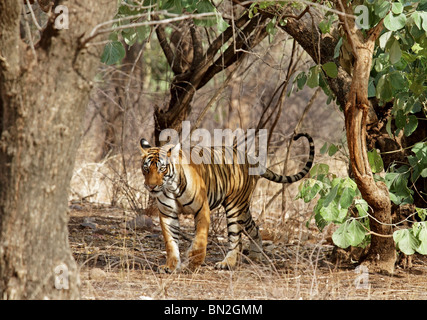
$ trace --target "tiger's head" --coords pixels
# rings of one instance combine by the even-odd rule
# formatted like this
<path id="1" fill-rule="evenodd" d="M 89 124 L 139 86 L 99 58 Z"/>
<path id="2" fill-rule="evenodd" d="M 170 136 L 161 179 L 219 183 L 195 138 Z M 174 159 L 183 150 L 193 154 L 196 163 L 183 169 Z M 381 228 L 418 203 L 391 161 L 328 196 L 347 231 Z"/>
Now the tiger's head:
<path id="1" fill-rule="evenodd" d="M 170 160 L 171 159 L 171 155 L 176 148 L 180 148 L 180 145 L 159 148 L 157 147 L 151 147 L 147 140 L 141 138 L 140 145 L 142 153 L 142 159 L 141 166 L 142 172 L 145 178 L 144 186 L 150 193 L 154 194 L 162 191 L 168 184 L 172 184 L 174 176 L 174 167 Z"/>

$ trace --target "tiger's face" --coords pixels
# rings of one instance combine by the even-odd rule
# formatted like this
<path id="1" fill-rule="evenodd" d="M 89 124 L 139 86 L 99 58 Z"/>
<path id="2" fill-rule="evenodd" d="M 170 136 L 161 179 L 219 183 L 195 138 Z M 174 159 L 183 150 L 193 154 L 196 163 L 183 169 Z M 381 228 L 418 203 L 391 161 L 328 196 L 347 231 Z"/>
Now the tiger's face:
<path id="1" fill-rule="evenodd" d="M 144 186 L 150 193 L 154 194 L 160 192 L 165 188 L 166 184 L 170 183 L 172 178 L 172 171 L 171 165 L 168 161 L 168 156 L 170 155 L 170 151 L 166 151 L 161 149 L 162 148 L 151 147 L 145 139 L 142 139 L 140 142 L 142 153 L 142 159 L 141 166 L 142 172 L 145 178 Z"/>

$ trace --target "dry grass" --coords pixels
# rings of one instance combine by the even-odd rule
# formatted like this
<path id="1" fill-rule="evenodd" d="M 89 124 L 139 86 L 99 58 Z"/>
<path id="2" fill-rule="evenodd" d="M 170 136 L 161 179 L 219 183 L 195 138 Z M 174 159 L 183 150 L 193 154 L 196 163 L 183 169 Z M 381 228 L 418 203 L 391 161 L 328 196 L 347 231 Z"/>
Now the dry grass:
<path id="1" fill-rule="evenodd" d="M 154 228 L 134 231 L 125 228 L 126 222 L 134 218 L 138 209 L 146 207 L 147 198 L 142 185 L 143 181 L 139 168 L 128 166 L 126 176 L 122 173 L 120 157 L 108 158 L 101 163 L 86 163 L 83 157 L 77 164 L 72 183 L 72 199 L 70 207 L 69 237 L 75 259 L 80 266 L 82 299 L 303 299 L 427 299 L 427 258 L 418 256 L 414 259 L 412 268 L 408 270 L 397 268 L 395 275 L 391 277 L 375 274 L 368 274 L 367 288 L 357 288 L 362 275 L 354 270 L 357 265 L 348 259 L 338 259 L 330 238 L 334 226 L 327 227 L 322 234 L 311 224 L 307 228 L 306 223 L 312 212 L 312 205 L 294 200 L 299 184 L 289 186 L 286 190 L 284 205 L 280 196 L 265 210 L 266 205 L 274 194 L 281 189 L 279 185 L 261 179 L 252 200 L 252 213 L 260 226 L 264 242 L 264 259 L 262 263 L 253 263 L 242 256 L 241 263 L 234 271 L 215 271 L 213 265 L 224 257 L 227 245 L 224 213 L 220 210 L 213 213 L 206 262 L 197 272 L 184 272 L 168 275 L 156 273 L 157 267 L 165 262 L 166 253 L 158 222 L 153 216 Z M 186 234 L 193 234 L 193 218 L 182 216 L 180 225 Z M 337 161 L 329 163 L 336 173 L 345 174 L 345 163 Z M 290 164 L 288 173 L 296 172 L 301 166 L 301 162 L 294 161 Z M 181 250 L 183 255 L 190 244 L 189 240 L 181 239 Z M 272 164 L 284 158 L 281 153 L 271 159 Z M 138 163 L 137 156 L 129 162 Z M 317 157 L 317 162 L 325 162 Z"/>
<path id="2" fill-rule="evenodd" d="M 225 239 L 213 231 L 209 239 L 208 252 L 205 264 L 198 271 L 169 274 L 158 274 L 155 269 L 165 261 L 165 254 L 163 240 L 155 220 L 153 230 L 128 231 L 123 224 L 134 216 L 130 213 L 118 208 L 100 207 L 87 204 L 72 207 L 70 221 L 70 241 L 75 258 L 81 267 L 82 299 L 276 299 L 427 299 L 427 277 L 427 260 L 420 257 L 414 258 L 414 265 L 410 270 L 396 269 L 396 274 L 392 277 L 369 273 L 368 288 L 358 289 L 357 285 L 360 274 L 355 271 L 356 265 L 348 262 L 337 263 L 332 262 L 333 247 L 324 241 L 322 236 L 312 230 L 303 242 L 303 226 L 298 233 L 299 237 L 285 244 L 279 240 L 267 240 L 264 247 L 265 255 L 263 263 L 253 263 L 242 256 L 241 263 L 234 271 L 215 271 L 212 266 L 223 257 L 226 246 Z M 189 219 L 182 219 L 184 232 L 191 233 L 192 226 Z M 181 244 L 183 253 L 190 243 L 182 239 Z M 83 227 L 82 223 L 90 221 L 97 227 Z"/>

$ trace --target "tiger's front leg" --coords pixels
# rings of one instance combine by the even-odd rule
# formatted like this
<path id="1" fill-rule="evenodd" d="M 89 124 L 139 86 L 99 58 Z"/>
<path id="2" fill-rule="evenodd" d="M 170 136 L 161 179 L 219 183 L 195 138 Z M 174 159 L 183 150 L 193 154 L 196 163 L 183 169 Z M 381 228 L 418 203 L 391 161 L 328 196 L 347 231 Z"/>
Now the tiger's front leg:
<path id="1" fill-rule="evenodd" d="M 180 256 L 178 244 L 179 244 L 179 220 L 177 215 L 175 212 L 171 212 L 163 213 L 161 209 L 159 215 L 161 227 L 165 243 L 166 251 L 167 255 L 166 264 L 159 267 L 158 270 L 161 273 L 171 273 L 176 270 L 179 270 L 181 266 Z"/>
<path id="2" fill-rule="evenodd" d="M 189 265 L 190 269 L 195 269 L 201 265 L 204 261 L 206 256 L 206 250 L 207 246 L 208 236 L 210 221 L 210 210 L 209 205 L 206 199 L 202 203 L 201 207 L 195 212 L 195 226 L 196 232 L 195 237 L 191 246 L 188 252 Z"/>

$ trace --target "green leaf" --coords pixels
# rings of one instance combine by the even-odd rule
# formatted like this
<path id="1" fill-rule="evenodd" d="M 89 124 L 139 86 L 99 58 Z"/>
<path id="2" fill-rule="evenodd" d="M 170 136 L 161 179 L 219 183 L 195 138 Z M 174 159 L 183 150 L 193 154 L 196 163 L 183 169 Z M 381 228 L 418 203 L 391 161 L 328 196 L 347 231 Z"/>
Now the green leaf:
<path id="1" fill-rule="evenodd" d="M 331 202 L 336 198 L 338 191 L 339 184 L 338 186 L 338 184 L 333 187 L 325 198 L 323 204 L 324 207 L 328 207 Z"/>
<path id="2" fill-rule="evenodd" d="M 416 222 L 418 223 L 414 223 L 413 230 L 414 235 L 416 236 L 420 243 L 420 244 L 416 249 L 417 252 L 421 254 L 426 255 L 427 253 L 427 222 Z"/>
<path id="3" fill-rule="evenodd" d="M 406 124 L 407 119 L 405 113 L 404 114 L 403 110 L 398 110 L 398 111 L 395 118 L 395 123 L 398 129 L 399 128 L 404 128 L 404 127 Z"/>
<path id="4" fill-rule="evenodd" d="M 393 138 L 393 134 L 391 128 L 392 118 L 390 117 L 387 122 L 386 126 L 386 130 L 390 138 Z"/>
<path id="5" fill-rule="evenodd" d="M 330 78 L 336 78 L 338 74 L 338 69 L 335 63 L 333 62 L 328 62 L 324 64 L 323 63 L 322 68 L 325 72 Z"/>
<path id="6" fill-rule="evenodd" d="M 136 30 L 134 29 L 126 29 L 122 31 L 122 35 L 123 39 L 128 46 L 131 46 L 136 42 L 138 34 Z"/>
<path id="7" fill-rule="evenodd" d="M 376 97 L 386 102 L 392 100 L 393 96 L 393 92 L 392 89 L 391 84 L 386 74 L 382 75 L 378 82 L 376 90 Z"/>
<path id="8" fill-rule="evenodd" d="M 374 11 L 377 16 L 381 19 L 384 18 L 389 11 L 390 9 L 390 3 L 387 1 L 376 1 L 374 5 Z"/>
<path id="9" fill-rule="evenodd" d="M 315 221 L 316 225 L 320 231 L 322 231 L 324 227 L 330 223 L 324 219 L 320 213 L 320 210 L 317 209 L 320 207 L 322 207 L 322 199 L 320 199 L 318 203 L 314 209 L 315 215 Z"/>
<path id="10" fill-rule="evenodd" d="M 317 66 L 315 66 L 311 68 L 310 69 L 307 81 L 307 85 L 311 88 L 314 88 L 319 86 L 319 66 L 315 65 Z"/>
<path id="11" fill-rule="evenodd" d="M 379 38 L 379 42 L 380 48 L 384 50 L 388 41 L 390 38 L 393 32 L 391 31 L 390 31 L 383 33 Z"/>
<path id="12" fill-rule="evenodd" d="M 342 37 L 341 37 L 338 42 L 336 46 L 335 46 L 333 59 L 335 59 L 339 57 L 340 53 L 340 49 L 342 45 L 343 39 Z"/>
<path id="13" fill-rule="evenodd" d="M 419 29 L 421 30 L 422 28 L 422 23 L 421 25 L 422 21 L 421 16 L 419 12 L 414 12 L 411 17 L 412 17 L 413 20 L 415 24 L 418 28 Z"/>
<path id="14" fill-rule="evenodd" d="M 215 7 L 212 4 L 209 0 L 202 0 L 198 2 L 197 1 L 196 8 L 197 13 L 215 13 L 216 11 Z M 215 16 L 203 18 L 204 19 L 194 19 L 195 24 L 199 26 L 208 27 L 210 27 L 216 25 L 218 20 L 217 19 L 216 14 Z M 179 0 L 172 0 L 178 2 L 182 2 Z"/>
<path id="15" fill-rule="evenodd" d="M 325 19 L 320 22 L 318 26 L 320 30 L 322 33 L 323 34 L 329 33 L 330 31 L 331 26 L 333 21 L 330 18 L 326 19 Z"/>
<path id="16" fill-rule="evenodd" d="M 394 16 L 392 12 L 389 12 L 385 18 L 384 21 L 384 25 L 388 30 L 392 31 L 396 31 L 404 27 L 406 22 L 406 18 L 405 14 L 402 13 L 396 16 Z"/>
<path id="17" fill-rule="evenodd" d="M 310 176 L 312 177 L 316 177 L 320 175 L 327 175 L 329 172 L 329 167 L 327 164 L 319 163 L 313 166 L 310 171 Z"/>
<path id="18" fill-rule="evenodd" d="M 427 216 L 427 209 L 425 208 L 419 208 L 417 207 L 416 209 L 417 213 L 421 220 L 425 220 Z"/>
<path id="19" fill-rule="evenodd" d="M 307 81 L 307 77 L 305 73 L 306 72 L 302 72 L 296 77 L 297 85 L 298 89 L 301 90 L 303 89 Z"/>
<path id="20" fill-rule="evenodd" d="M 350 245 L 353 246 L 357 246 L 364 240 L 366 231 L 362 224 L 358 220 L 354 219 L 355 220 L 352 220 L 348 227 L 348 230 L 350 238 Z"/>
<path id="21" fill-rule="evenodd" d="M 427 12 L 423 12 L 421 13 L 422 15 L 422 21 L 423 19 L 422 27 L 424 31 L 427 31 Z"/>
<path id="22" fill-rule="evenodd" d="M 374 82 L 374 80 L 372 77 L 369 81 L 368 88 L 368 98 L 375 97 L 376 95 L 376 90 Z"/>
<path id="23" fill-rule="evenodd" d="M 376 95 L 376 88 L 374 82 L 374 78 L 370 78 L 368 86 L 368 98 L 375 97 Z"/>
<path id="24" fill-rule="evenodd" d="M 324 220 L 328 222 L 341 223 L 345 220 L 346 216 L 347 217 L 348 211 L 347 209 L 339 208 L 336 204 L 335 202 L 328 206 L 329 207 L 324 207 L 324 206 L 320 208 L 320 213 Z"/>
<path id="25" fill-rule="evenodd" d="M 336 144 L 331 144 L 328 150 L 328 154 L 331 158 L 339 149 L 338 146 L 334 145 Z"/>
<path id="26" fill-rule="evenodd" d="M 340 206 L 344 209 L 348 209 L 352 204 L 355 196 L 356 191 L 350 188 L 344 188 L 344 190 L 342 192 L 339 202 Z"/>
<path id="27" fill-rule="evenodd" d="M 378 173 L 382 171 L 383 171 L 384 167 L 383 161 L 380 155 L 377 150 L 378 149 L 374 149 L 370 151 L 368 151 L 368 160 L 371 167 L 372 172 L 374 173 Z"/>
<path id="28" fill-rule="evenodd" d="M 229 26 L 229 25 L 223 18 L 220 14 L 217 14 L 217 28 L 219 33 L 221 33 L 225 31 Z"/>
<path id="29" fill-rule="evenodd" d="M 369 207 L 367 203 L 364 199 L 356 199 L 355 202 L 355 206 L 358 211 L 360 217 L 366 217 L 368 214 L 368 209 Z"/>
<path id="30" fill-rule="evenodd" d="M 399 250 L 408 255 L 414 254 L 416 250 L 420 245 L 420 241 L 415 237 L 411 229 L 403 229 L 401 230 L 396 230 L 393 234 L 393 238 Z"/>
<path id="31" fill-rule="evenodd" d="M 182 2 L 179 0 L 166 0 L 161 7 L 161 9 L 166 10 L 169 12 L 178 14 L 182 13 Z"/>
<path id="32" fill-rule="evenodd" d="M 118 41 L 113 41 L 106 44 L 103 53 L 101 57 L 101 62 L 106 63 L 104 64 L 111 65 L 120 62 L 125 56 L 126 53 L 122 43 Z"/>
<path id="33" fill-rule="evenodd" d="M 267 33 L 270 35 L 275 35 L 277 33 L 276 22 L 276 17 L 273 17 L 267 25 L 266 28 Z"/>
<path id="34" fill-rule="evenodd" d="M 408 204 L 413 202 L 412 194 L 413 192 L 408 187 L 408 182 L 410 175 L 410 171 L 408 167 L 404 165 L 400 167 L 394 172 L 389 172 L 385 174 L 384 180 L 390 192 L 390 197 L 393 202 L 398 205 L 403 204 Z"/>
<path id="35" fill-rule="evenodd" d="M 398 2 L 394 2 L 393 4 L 392 2 L 392 12 L 395 14 L 401 14 L 403 11 L 403 6 L 402 4 Z"/>
<path id="36" fill-rule="evenodd" d="M 328 144 L 326 141 L 322 147 L 321 146 L 320 152 L 322 155 L 326 153 L 328 149 Z"/>
<path id="37" fill-rule="evenodd" d="M 358 220 L 352 219 L 348 220 L 344 223 L 333 233 L 332 237 L 333 241 L 337 246 L 345 249 L 350 246 L 356 246 L 360 244 L 364 240 L 365 236 L 365 230 L 362 224 Z"/>
<path id="38" fill-rule="evenodd" d="M 411 135 L 416 129 L 418 125 L 418 120 L 416 116 L 414 115 L 409 115 L 407 119 L 408 119 L 407 122 L 404 127 L 404 133 L 407 137 Z"/>
<path id="39" fill-rule="evenodd" d="M 397 71 L 395 71 L 389 74 L 389 80 L 392 87 L 398 90 L 402 90 L 407 88 L 408 81 L 407 80 L 403 74 L 404 73 Z"/>
<path id="40" fill-rule="evenodd" d="M 401 57 L 402 57 L 402 53 L 400 48 L 399 41 L 395 39 L 392 44 L 389 50 L 390 57 L 389 58 L 391 63 L 394 64 L 400 61 Z"/>
<path id="41" fill-rule="evenodd" d="M 297 199 L 303 199 L 304 202 L 307 203 L 313 200 L 319 192 L 323 187 L 322 181 L 318 181 L 314 179 L 308 179 L 302 184 L 300 184 L 301 188 L 296 198 Z"/>
<path id="42" fill-rule="evenodd" d="M 209 0 L 200 0 L 202 1 L 198 1 L 196 7 L 198 13 L 202 13 L 215 12 L 215 8 Z"/>

